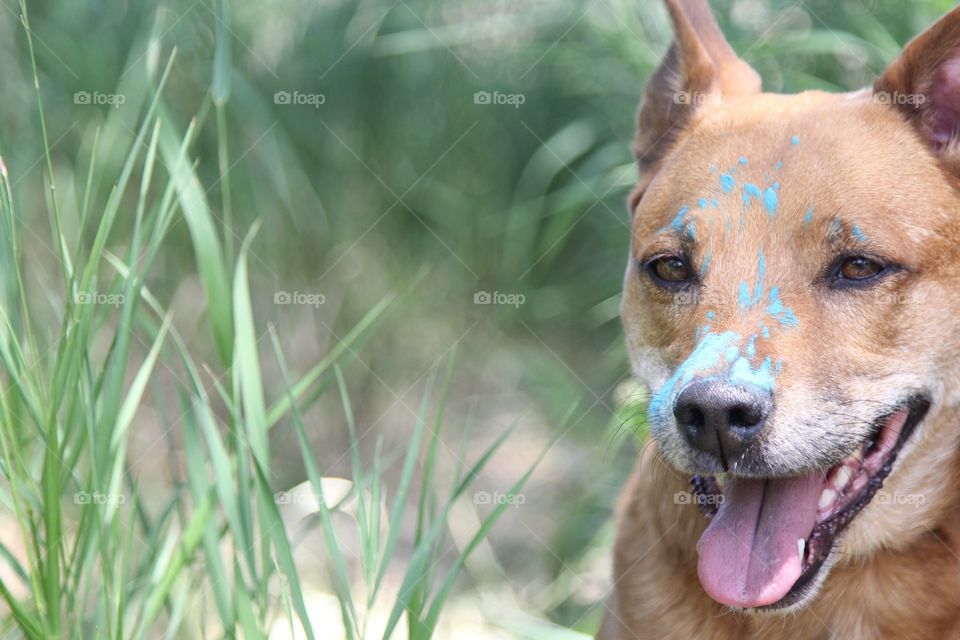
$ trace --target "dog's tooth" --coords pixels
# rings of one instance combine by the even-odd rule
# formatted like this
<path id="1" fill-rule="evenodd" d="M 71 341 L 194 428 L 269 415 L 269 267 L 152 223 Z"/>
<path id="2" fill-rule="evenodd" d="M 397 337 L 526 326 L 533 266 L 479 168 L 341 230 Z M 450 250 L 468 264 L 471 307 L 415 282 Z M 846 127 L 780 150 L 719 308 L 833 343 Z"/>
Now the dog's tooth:
<path id="1" fill-rule="evenodd" d="M 831 506 L 835 501 L 837 497 L 837 491 L 828 488 L 823 491 L 820 497 L 818 504 L 818 509 L 824 510 Z"/>
<path id="2" fill-rule="evenodd" d="M 804 560 L 805 554 L 806 540 L 803 538 L 797 538 L 797 545 L 799 560 L 802 566 Z"/>
<path id="3" fill-rule="evenodd" d="M 849 483 L 853 476 L 853 470 L 847 465 L 842 465 L 837 471 L 833 481 L 833 484 L 838 491 L 842 491 Z"/>

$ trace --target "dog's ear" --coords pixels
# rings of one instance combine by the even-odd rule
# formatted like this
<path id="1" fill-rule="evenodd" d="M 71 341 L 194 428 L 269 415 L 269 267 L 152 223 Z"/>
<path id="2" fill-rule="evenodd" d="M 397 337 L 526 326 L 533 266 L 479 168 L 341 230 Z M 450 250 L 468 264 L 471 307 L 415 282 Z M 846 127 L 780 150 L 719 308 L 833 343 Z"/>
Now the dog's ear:
<path id="1" fill-rule="evenodd" d="M 918 128 L 935 153 L 954 171 L 960 173 L 960 7 L 954 9 L 906 45 L 901 53 L 874 84 L 874 99 L 897 109 Z"/>
<path id="2" fill-rule="evenodd" d="M 722 34 L 706 0 L 665 0 L 674 28 L 675 40 L 661 65 L 651 77 L 646 86 L 644 99 L 638 112 L 638 130 L 634 147 L 640 171 L 640 182 L 629 199 L 631 213 L 655 169 L 675 140 L 692 113 L 726 97 L 754 94 L 760 92 L 760 79 L 757 73 L 737 56 Z"/>

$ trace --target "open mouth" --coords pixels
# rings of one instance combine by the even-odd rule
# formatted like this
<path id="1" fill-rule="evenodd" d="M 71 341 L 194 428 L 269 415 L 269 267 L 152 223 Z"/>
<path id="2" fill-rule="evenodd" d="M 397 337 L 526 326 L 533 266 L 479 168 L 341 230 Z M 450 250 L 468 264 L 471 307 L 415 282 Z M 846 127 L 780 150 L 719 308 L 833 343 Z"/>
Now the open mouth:
<path id="1" fill-rule="evenodd" d="M 930 403 L 926 397 L 914 396 L 896 410 L 876 419 L 871 433 L 852 454 L 828 469 L 819 469 L 798 477 L 757 478 L 705 476 L 693 477 L 694 492 L 701 509 L 711 520 L 698 545 L 699 559 L 698 573 L 705 591 L 718 602 L 737 608 L 771 610 L 787 608 L 802 601 L 816 582 L 817 577 L 846 527 L 873 498 L 891 471 L 899 453 L 929 409 Z"/>

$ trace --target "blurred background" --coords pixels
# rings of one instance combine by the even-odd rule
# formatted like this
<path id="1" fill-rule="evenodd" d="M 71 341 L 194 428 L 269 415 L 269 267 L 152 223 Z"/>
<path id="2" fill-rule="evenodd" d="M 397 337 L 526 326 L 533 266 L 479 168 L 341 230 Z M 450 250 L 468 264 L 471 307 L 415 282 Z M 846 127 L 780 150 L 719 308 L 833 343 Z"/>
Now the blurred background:
<path id="1" fill-rule="evenodd" d="M 450 544 L 461 551 L 486 513 L 505 499 L 511 504 L 466 562 L 444 612 L 441 638 L 574 638 L 595 632 L 608 586 L 613 506 L 643 437 L 642 391 L 631 383 L 617 315 L 629 237 L 625 198 L 635 176 L 630 147 L 640 90 L 672 40 L 665 9 L 653 0 L 165 0 L 158 2 L 47 0 L 28 4 L 53 174 L 66 237 L 92 240 L 96 227 L 81 222 L 84 200 L 103 207 L 120 173 L 158 79 L 175 49 L 159 115 L 180 137 L 194 121 L 197 138 L 190 150 L 228 266 L 234 264 L 248 230 L 261 223 L 248 255 L 252 307 L 262 350 L 264 394 L 273 399 L 284 393 L 266 329 L 273 326 L 293 372 L 301 374 L 322 358 L 386 295 L 398 298 L 362 345 L 350 347 L 342 378 L 351 398 L 360 456 L 370 462 L 382 451 L 385 487 L 398 477 L 431 370 L 453 360 L 435 474 L 441 487 L 511 424 L 514 430 L 448 517 Z M 766 91 L 847 90 L 868 85 L 907 40 L 953 6 L 946 0 L 717 0 L 711 3 L 732 46 L 761 73 Z M 42 292 L 54 289 L 61 270 L 47 218 L 50 193 L 29 53 L 17 1 L 3 0 L 0 12 L 0 150 L 21 220 L 27 277 Z M 146 280 L 197 361 L 221 372 L 189 225 L 173 223 Z M 147 505 L 182 480 L 184 445 L 168 420 L 177 380 L 173 372 L 159 371 L 131 426 L 126 460 Z M 287 499 L 280 504 L 318 637 L 342 637 L 321 534 L 309 524 L 310 505 Z M 341 396 L 320 396 L 302 413 L 311 451 L 324 478 L 350 478 L 353 449 Z M 307 479 L 295 430 L 283 420 L 271 434 L 270 485 L 277 491 L 292 491 Z M 121 207 L 107 246 L 122 254 L 134 225 L 135 193 Z M 405 514 L 392 570 L 399 576 L 412 548 L 416 517 Z M 336 514 L 349 570 L 357 563 L 348 511 Z M 546 448 L 547 452 L 519 494 L 508 491 Z M 48 303 L 52 333 L 59 303 L 51 292 Z M 281 624 L 276 638 L 298 633 Z M 132 346 L 143 359 L 150 343 Z"/>

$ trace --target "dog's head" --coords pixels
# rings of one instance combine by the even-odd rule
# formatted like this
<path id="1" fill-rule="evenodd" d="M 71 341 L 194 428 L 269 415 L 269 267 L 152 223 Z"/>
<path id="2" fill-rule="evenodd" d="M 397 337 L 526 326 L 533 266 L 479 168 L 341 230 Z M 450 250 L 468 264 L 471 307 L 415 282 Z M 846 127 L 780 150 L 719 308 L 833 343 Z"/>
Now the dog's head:
<path id="1" fill-rule="evenodd" d="M 761 94 L 758 75 L 727 45 L 704 0 L 667 0 L 677 40 L 646 88 L 636 145 L 641 177 L 631 196 L 632 240 L 621 311 L 635 373 L 650 387 L 649 428 L 666 462 L 693 477 L 703 503 L 720 505 L 699 544 L 701 584 L 714 599 L 734 607 L 770 611 L 802 606 L 814 597 L 836 557 L 862 555 L 905 544 L 934 524 L 949 504 L 946 469 L 958 447 L 954 408 L 960 399 L 960 69 L 960 8 L 910 43 L 870 89 L 839 95 L 817 92 L 788 95 Z"/>

